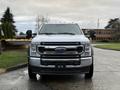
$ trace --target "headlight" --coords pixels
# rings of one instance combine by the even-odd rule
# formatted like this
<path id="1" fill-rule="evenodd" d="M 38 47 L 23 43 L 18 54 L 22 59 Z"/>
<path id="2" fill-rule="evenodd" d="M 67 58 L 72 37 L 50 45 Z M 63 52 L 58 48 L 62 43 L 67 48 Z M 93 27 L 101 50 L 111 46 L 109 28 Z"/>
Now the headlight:
<path id="1" fill-rule="evenodd" d="M 91 56 L 91 47 L 90 43 L 85 43 L 84 46 L 84 54 L 83 52 L 82 56 Z"/>
<path id="2" fill-rule="evenodd" d="M 35 44 L 31 44 L 30 47 L 30 56 L 40 56 L 37 52 L 37 45 Z"/>
<path id="3" fill-rule="evenodd" d="M 36 45 L 35 44 L 31 44 L 31 52 L 36 52 Z"/>

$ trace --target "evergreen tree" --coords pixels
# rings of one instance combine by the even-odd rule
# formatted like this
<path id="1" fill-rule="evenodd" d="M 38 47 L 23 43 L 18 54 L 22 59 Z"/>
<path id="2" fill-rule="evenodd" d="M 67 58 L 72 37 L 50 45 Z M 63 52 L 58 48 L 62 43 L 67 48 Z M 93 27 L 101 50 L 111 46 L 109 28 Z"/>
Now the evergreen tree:
<path id="1" fill-rule="evenodd" d="M 1 40 L 2 36 L 1 25 L 0 26 L 0 55 L 2 51 Z"/>
<path id="2" fill-rule="evenodd" d="M 5 39 L 6 38 L 12 38 L 16 35 L 15 34 L 17 31 L 14 24 L 15 22 L 13 19 L 13 15 L 10 11 L 10 8 L 8 7 L 5 12 L 1 20 L 1 27 L 3 31 Z"/>
<path id="3" fill-rule="evenodd" d="M 21 31 L 19 35 L 24 35 L 26 34 L 22 32 Z"/>
<path id="4" fill-rule="evenodd" d="M 120 19 L 118 18 L 114 18 L 116 19 L 110 19 L 110 21 L 109 21 L 107 26 L 104 28 L 109 29 L 115 30 L 114 31 L 112 35 L 113 39 L 117 41 L 120 41 Z"/>
<path id="5" fill-rule="evenodd" d="M 2 35 L 1 24 L 0 26 L 0 41 L 2 37 Z"/>

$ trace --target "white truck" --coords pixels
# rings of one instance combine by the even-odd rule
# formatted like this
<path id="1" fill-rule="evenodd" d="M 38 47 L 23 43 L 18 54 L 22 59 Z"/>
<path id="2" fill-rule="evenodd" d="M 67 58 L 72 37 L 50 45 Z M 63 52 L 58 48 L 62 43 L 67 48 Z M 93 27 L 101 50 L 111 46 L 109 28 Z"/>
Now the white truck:
<path id="1" fill-rule="evenodd" d="M 28 54 L 28 74 L 30 79 L 36 79 L 36 74 L 45 75 L 69 75 L 85 73 L 85 78 L 90 79 L 92 78 L 93 74 L 93 50 L 89 40 L 83 33 L 78 24 L 43 24 L 40 30 L 36 36 L 32 39 L 29 49 Z"/>

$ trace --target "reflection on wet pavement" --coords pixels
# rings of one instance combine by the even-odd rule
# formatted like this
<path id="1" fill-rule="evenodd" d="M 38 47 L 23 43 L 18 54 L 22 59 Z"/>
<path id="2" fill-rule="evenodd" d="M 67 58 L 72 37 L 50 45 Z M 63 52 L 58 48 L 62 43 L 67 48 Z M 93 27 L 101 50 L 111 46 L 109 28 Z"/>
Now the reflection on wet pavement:
<path id="1" fill-rule="evenodd" d="M 0 90 L 120 90 L 120 62 L 119 55 L 120 57 L 120 52 L 116 51 L 107 50 L 97 49 L 96 48 L 94 49 L 95 53 L 95 59 L 94 57 L 95 64 L 95 69 L 94 76 L 92 80 L 85 80 L 84 78 L 84 74 L 71 76 L 46 76 L 42 77 L 38 75 L 37 76 L 37 81 L 29 80 L 27 69 L 28 68 L 25 68 L 10 72 L 0 75 Z"/>

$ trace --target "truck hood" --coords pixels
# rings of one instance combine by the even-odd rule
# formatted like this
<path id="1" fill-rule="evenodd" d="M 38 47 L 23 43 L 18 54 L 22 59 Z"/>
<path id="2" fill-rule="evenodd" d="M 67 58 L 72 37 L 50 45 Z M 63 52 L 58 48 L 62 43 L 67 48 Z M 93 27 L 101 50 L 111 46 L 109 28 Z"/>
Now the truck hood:
<path id="1" fill-rule="evenodd" d="M 87 38 L 83 35 L 38 35 L 32 39 L 32 43 L 36 43 L 39 42 L 37 43 L 42 42 L 89 42 L 89 39 Z"/>

